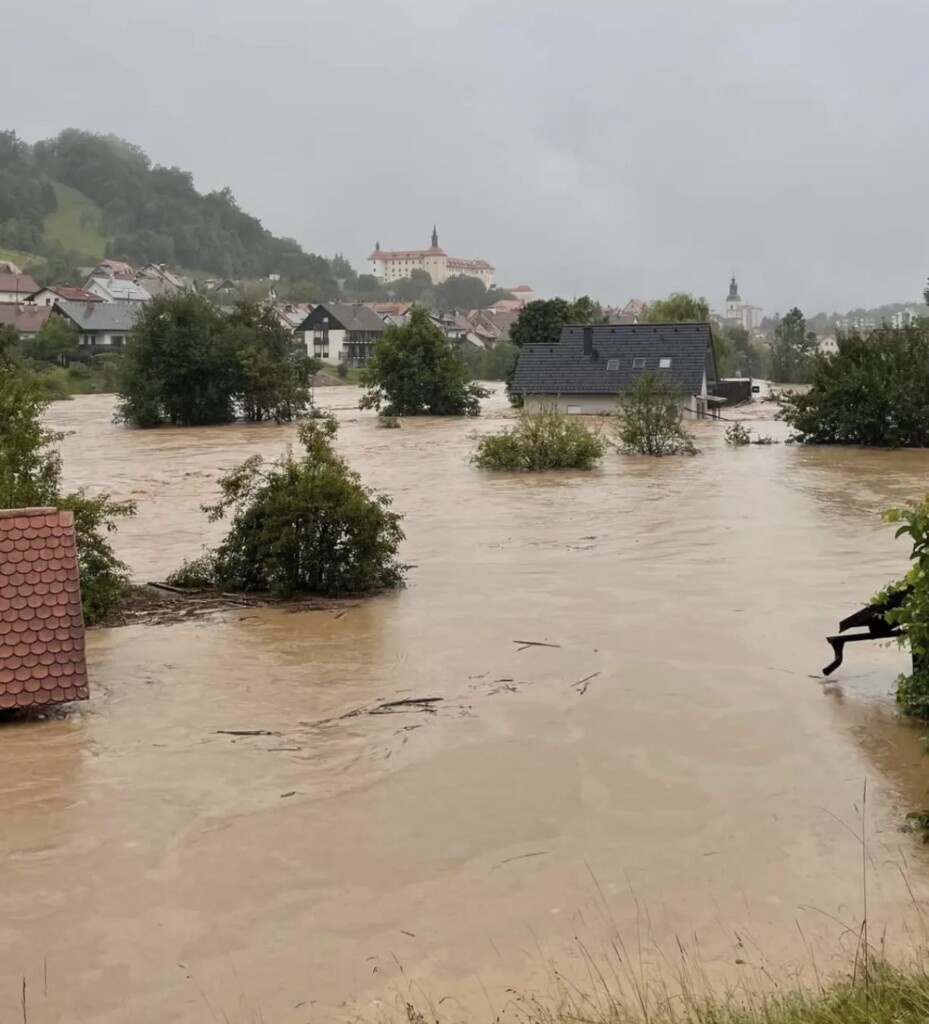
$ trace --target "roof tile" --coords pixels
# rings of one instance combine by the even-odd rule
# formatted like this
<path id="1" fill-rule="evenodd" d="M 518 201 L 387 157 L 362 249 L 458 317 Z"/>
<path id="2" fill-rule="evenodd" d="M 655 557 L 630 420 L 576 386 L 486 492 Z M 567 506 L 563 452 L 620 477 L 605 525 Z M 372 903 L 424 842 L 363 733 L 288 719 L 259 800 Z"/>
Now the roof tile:
<path id="1" fill-rule="evenodd" d="M 0 632 L 0 708 L 4 709 L 88 698 L 88 691 L 76 547 L 72 513 L 45 509 L 0 510 Z"/>

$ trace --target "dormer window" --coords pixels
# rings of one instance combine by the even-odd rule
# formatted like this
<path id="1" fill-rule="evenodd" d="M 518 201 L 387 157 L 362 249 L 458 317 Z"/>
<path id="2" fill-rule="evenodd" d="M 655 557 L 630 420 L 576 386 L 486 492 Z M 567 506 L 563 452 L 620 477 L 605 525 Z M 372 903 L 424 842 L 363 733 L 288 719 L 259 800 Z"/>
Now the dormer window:
<path id="1" fill-rule="evenodd" d="M 659 361 L 659 369 L 667 369 L 671 368 L 672 361 L 670 357 L 661 357 Z"/>
<path id="2" fill-rule="evenodd" d="M 632 362 L 632 369 L 645 369 L 646 361 L 644 357 L 640 357 L 638 358 L 634 358 Z"/>

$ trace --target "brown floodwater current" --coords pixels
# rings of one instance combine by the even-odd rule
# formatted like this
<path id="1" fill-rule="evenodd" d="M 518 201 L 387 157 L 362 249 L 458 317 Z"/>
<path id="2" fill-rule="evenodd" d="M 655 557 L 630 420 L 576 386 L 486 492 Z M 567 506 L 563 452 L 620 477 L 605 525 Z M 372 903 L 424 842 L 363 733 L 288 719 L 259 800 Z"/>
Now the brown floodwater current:
<path id="1" fill-rule="evenodd" d="M 501 1010 L 507 986 L 535 992 L 547 985 L 546 957 L 584 973 L 577 946 L 597 947 L 614 928 L 630 943 L 673 949 L 678 935 L 721 969 L 824 967 L 854 945 L 862 912 L 862 850 L 854 835 L 865 821 L 870 934 L 899 944 L 919 922 L 929 866 L 924 847 L 898 829 L 903 812 L 928 803 L 919 732 L 896 721 L 889 689 L 907 660 L 896 649 L 854 644 L 832 685 L 819 676 L 837 620 L 902 569 L 908 551 L 879 520 L 878 510 L 928 489 L 929 453 L 724 447 L 721 425 L 698 424 L 699 458 L 654 460 L 610 456 L 588 474 L 492 475 L 468 465 L 473 432 L 498 429 L 507 406 L 498 389 L 480 422 L 416 420 L 390 432 L 356 409 L 357 391 L 332 388 L 318 396 L 342 421 L 338 445 L 369 485 L 390 493 L 405 519 L 409 588 L 335 612 L 240 608 L 198 621 L 91 631 L 88 647 L 92 700 L 59 719 L 0 725 L 0 1019 L 19 1019 L 23 976 L 32 1020 L 69 1022 L 304 1021 L 370 1015 L 421 988 L 450 1017 Z M 119 529 L 117 547 L 139 580 L 159 579 L 219 535 L 198 509 L 215 495 L 217 474 L 251 454 L 277 455 L 294 436 L 294 427 L 267 425 L 137 432 L 113 426 L 111 398 L 94 395 L 54 406 L 50 422 L 71 433 L 64 445 L 67 482 L 139 501 L 139 516 Z M 440 697 L 436 711 L 337 717 L 362 705 L 408 697 Z M 555 644 L 519 649 L 518 639 Z"/>

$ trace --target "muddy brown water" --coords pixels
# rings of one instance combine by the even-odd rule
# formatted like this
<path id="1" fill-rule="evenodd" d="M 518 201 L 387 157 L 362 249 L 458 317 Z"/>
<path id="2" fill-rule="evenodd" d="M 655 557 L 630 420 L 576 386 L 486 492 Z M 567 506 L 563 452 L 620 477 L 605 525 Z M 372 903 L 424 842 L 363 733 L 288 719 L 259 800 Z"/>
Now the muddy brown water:
<path id="1" fill-rule="evenodd" d="M 719 425 L 697 425 L 703 455 L 691 460 L 608 459 L 595 473 L 496 477 L 467 465 L 472 433 L 498 428 L 506 403 L 498 392 L 480 422 L 422 420 L 388 432 L 354 408 L 357 394 L 346 387 L 320 394 L 342 421 L 339 445 L 368 483 L 391 493 L 405 518 L 409 588 L 337 613 L 239 609 L 200 622 L 94 631 L 88 641 L 93 699 L 61 720 L 0 727 L 0 1018 L 19 1019 L 23 976 L 32 1019 L 46 1021 L 302 1021 L 368 1015 L 403 1000 L 410 984 L 432 997 L 442 1015 L 487 1017 L 507 1004 L 506 988 L 545 990 L 548 957 L 583 973 L 577 944 L 598 948 L 614 927 L 634 946 L 673 948 L 676 935 L 697 943 L 706 964 L 802 968 L 812 954 L 825 969 L 853 945 L 862 911 L 862 855 L 853 833 L 867 826 L 870 929 L 897 944 L 919 923 L 928 874 L 925 849 L 897 829 L 902 812 L 928 802 L 919 733 L 895 721 L 888 690 L 906 660 L 894 649 L 854 646 L 833 687 L 817 677 L 830 652 L 822 639 L 844 614 L 900 570 L 906 553 L 876 513 L 926 488 L 929 453 L 724 447 Z M 64 446 L 68 481 L 139 501 L 139 516 L 119 530 L 118 547 L 139 579 L 160 578 L 218 533 L 198 511 L 221 471 L 250 454 L 276 455 L 293 436 L 293 427 L 253 426 L 135 433 L 111 425 L 112 400 L 91 396 L 53 407 L 52 422 L 71 433 Z M 437 712 L 332 718 L 373 701 L 438 696 Z M 235 737 L 220 730 L 264 730 L 268 735 Z M 519 650 L 516 639 L 556 644 Z"/>

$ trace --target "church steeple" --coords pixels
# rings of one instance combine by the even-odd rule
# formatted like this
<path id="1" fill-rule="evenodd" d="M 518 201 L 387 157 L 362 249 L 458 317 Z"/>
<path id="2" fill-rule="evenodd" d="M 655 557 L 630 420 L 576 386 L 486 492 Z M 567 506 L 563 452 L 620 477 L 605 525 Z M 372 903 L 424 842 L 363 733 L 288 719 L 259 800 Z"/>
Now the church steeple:
<path id="1" fill-rule="evenodd" d="M 731 303 L 740 303 L 741 301 L 738 291 L 738 288 L 735 276 L 733 275 L 730 283 L 728 299 L 727 301 Z"/>
<path id="2" fill-rule="evenodd" d="M 438 236 L 436 227 L 434 224 L 431 240 L 431 244 L 432 248 L 438 248 Z"/>

